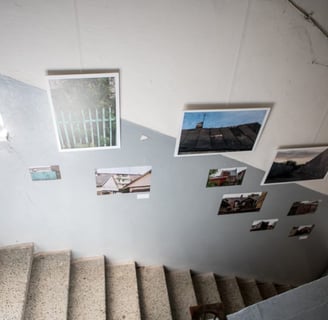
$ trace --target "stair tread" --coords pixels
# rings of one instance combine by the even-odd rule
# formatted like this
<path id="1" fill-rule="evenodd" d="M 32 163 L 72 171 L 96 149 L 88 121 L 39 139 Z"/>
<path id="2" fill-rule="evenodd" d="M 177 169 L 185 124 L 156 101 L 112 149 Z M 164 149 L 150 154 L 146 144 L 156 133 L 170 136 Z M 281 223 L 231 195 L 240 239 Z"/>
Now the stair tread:
<path id="1" fill-rule="evenodd" d="M 47 319 L 58 320 L 66 320 L 67 316 L 69 282 L 70 262 L 71 256 L 70 251 L 63 251 L 61 252 L 38 254 L 34 255 L 32 266 L 29 288 L 24 320 L 43 320 Z"/>
<path id="2" fill-rule="evenodd" d="M 117 320 L 121 319 L 132 320 L 140 320 L 141 318 L 140 312 L 138 290 L 137 283 L 136 268 L 134 263 L 129 264 L 119 265 L 106 265 L 106 278 L 107 300 L 107 314 L 109 319 Z"/>
<path id="3" fill-rule="evenodd" d="M 201 274 L 193 275 L 192 278 L 198 304 L 211 304 L 221 302 L 221 298 L 218 290 L 214 274 L 212 273 L 207 273 L 205 274 Z"/>
<path id="4" fill-rule="evenodd" d="M 265 299 L 266 299 L 274 296 L 278 294 L 277 289 L 276 291 L 275 285 L 271 282 L 258 282 L 257 284 L 261 294 L 264 300 Z"/>
<path id="5" fill-rule="evenodd" d="M 0 311 L 1 319 L 22 320 L 24 309 L 28 287 L 28 283 L 32 264 L 33 252 L 33 244 L 28 244 L 24 245 L 20 245 L 8 246 L 0 248 Z"/>
<path id="6" fill-rule="evenodd" d="M 69 305 L 68 306 L 68 320 L 82 320 L 89 319 L 106 320 L 106 307 L 105 284 L 105 268 L 104 257 L 95 257 L 97 258 L 73 260 L 71 265 L 70 280 Z"/>
<path id="7" fill-rule="evenodd" d="M 221 278 L 217 278 L 217 283 L 221 298 L 224 305 L 226 315 L 227 314 L 228 314 L 236 312 L 244 308 L 245 306 L 237 281 L 238 280 L 234 277 L 219 277 Z"/>
<path id="8" fill-rule="evenodd" d="M 137 269 L 140 302 L 141 314 L 143 320 L 172 320 L 172 318 L 166 282 L 165 276 L 165 272 L 163 267 L 141 267 Z"/>
<path id="9" fill-rule="evenodd" d="M 255 279 L 238 279 L 238 284 L 246 306 L 248 306 L 256 303 L 263 300 Z"/>
<path id="10" fill-rule="evenodd" d="M 176 320 L 184 320 L 191 319 L 189 308 L 193 306 L 197 305 L 196 297 L 193 286 L 191 275 L 189 270 L 185 270 L 183 271 L 175 271 L 167 272 L 166 276 L 169 295 L 172 313 L 173 318 Z"/>

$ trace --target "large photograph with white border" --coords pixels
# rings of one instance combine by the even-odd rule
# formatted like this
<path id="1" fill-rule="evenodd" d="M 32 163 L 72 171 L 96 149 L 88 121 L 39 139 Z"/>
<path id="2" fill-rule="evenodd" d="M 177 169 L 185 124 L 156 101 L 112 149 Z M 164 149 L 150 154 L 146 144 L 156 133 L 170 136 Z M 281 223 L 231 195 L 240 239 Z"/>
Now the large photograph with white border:
<path id="1" fill-rule="evenodd" d="M 119 83 L 119 72 L 112 72 L 110 73 L 84 74 L 58 75 L 51 75 L 47 77 L 48 83 L 48 91 L 59 150 L 64 151 L 120 148 L 120 142 Z"/>
<path id="2" fill-rule="evenodd" d="M 269 114 L 270 108 L 232 108 L 230 109 L 202 110 L 196 110 L 184 111 L 183 116 L 180 133 L 176 143 L 175 152 L 175 156 L 188 156 L 213 154 L 229 152 L 248 151 L 254 150 L 261 134 Z"/>
<path id="3" fill-rule="evenodd" d="M 262 185 L 267 184 L 277 184 L 288 183 L 311 180 L 319 180 L 323 179 L 327 176 L 328 168 L 328 146 L 323 146 L 321 147 L 293 148 L 277 150 L 274 159 L 270 168 L 265 175 L 262 182 Z"/>

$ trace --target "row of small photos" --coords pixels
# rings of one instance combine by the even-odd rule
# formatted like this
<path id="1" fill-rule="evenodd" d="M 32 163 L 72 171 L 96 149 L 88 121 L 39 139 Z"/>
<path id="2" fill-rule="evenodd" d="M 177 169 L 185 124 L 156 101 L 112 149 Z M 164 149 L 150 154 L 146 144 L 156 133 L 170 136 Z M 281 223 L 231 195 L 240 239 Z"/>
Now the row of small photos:
<path id="1" fill-rule="evenodd" d="M 96 190 L 97 195 L 106 195 L 130 193 L 137 193 L 138 196 L 143 193 L 146 195 L 150 193 L 152 166 L 140 166 L 138 167 L 104 168 L 95 170 Z M 253 192 L 251 193 L 227 194 L 223 196 L 219 210 L 217 215 L 225 215 L 259 211 L 263 205 L 267 192 Z M 236 167 L 238 168 L 210 169 L 206 185 L 207 188 L 216 187 L 241 185 L 246 171 L 246 167 Z M 29 168 L 32 180 L 35 181 L 56 180 L 61 179 L 60 167 L 57 164 L 52 166 L 42 166 Z M 313 213 L 317 210 L 320 200 L 314 201 L 295 201 L 289 211 L 288 216 L 300 215 Z M 265 220 L 255 220 L 252 224 L 250 231 L 273 230 L 279 219 L 267 219 Z M 289 234 L 290 237 L 295 236 L 305 237 L 311 233 L 315 225 L 302 225 L 293 227 Z M 147 196 L 142 196 L 141 198 L 147 198 Z"/>

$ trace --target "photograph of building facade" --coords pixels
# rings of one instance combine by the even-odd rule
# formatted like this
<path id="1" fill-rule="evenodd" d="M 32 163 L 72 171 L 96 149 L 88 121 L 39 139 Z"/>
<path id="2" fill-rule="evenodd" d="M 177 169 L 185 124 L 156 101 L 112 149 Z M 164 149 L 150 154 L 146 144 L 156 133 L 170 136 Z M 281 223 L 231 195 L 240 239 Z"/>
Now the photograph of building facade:
<path id="1" fill-rule="evenodd" d="M 207 182 L 206 187 L 217 187 L 222 186 L 241 185 L 245 174 L 246 172 L 246 167 L 242 167 L 236 168 L 238 167 L 234 168 L 216 169 L 211 169 L 209 172 L 208 178 Z"/>

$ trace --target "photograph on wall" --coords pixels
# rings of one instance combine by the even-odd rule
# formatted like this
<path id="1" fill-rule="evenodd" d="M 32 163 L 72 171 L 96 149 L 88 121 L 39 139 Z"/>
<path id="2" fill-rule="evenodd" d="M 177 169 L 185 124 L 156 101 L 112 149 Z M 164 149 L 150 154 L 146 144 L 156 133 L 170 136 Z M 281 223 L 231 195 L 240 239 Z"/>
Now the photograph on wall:
<path id="1" fill-rule="evenodd" d="M 96 185 L 96 189 L 97 195 L 125 194 L 128 193 L 146 193 L 150 192 L 151 184 L 151 180 L 152 166 L 139 166 L 137 167 L 104 168 L 98 169 L 95 170 Z"/>
<path id="2" fill-rule="evenodd" d="M 279 149 L 277 151 L 270 169 L 266 174 L 261 184 L 274 184 L 287 183 L 310 180 L 324 179 L 327 174 L 328 168 L 328 146 L 323 147 L 296 148 L 290 149 Z"/>
<path id="3" fill-rule="evenodd" d="M 255 231 L 270 230 L 274 229 L 278 221 L 278 219 L 267 219 L 265 220 L 257 220 L 253 221 L 250 231 Z"/>
<path id="4" fill-rule="evenodd" d="M 111 73 L 87 74 L 80 74 L 56 76 L 48 76 L 48 90 L 58 145 L 60 151 L 86 150 L 116 148 L 120 148 L 120 126 L 119 103 L 119 72 Z"/>
<path id="5" fill-rule="evenodd" d="M 228 186 L 241 185 L 245 175 L 246 171 L 246 167 L 237 167 L 233 168 L 213 169 L 209 170 L 208 178 L 207 180 L 206 187 L 215 187 Z"/>
<path id="6" fill-rule="evenodd" d="M 181 156 L 202 155 L 241 151 L 250 151 L 254 149 L 260 136 L 268 116 L 270 108 L 247 108 L 243 109 L 230 109 L 208 110 L 198 110 L 184 111 L 182 121 L 180 134 L 177 140 L 175 150 L 175 156 Z"/>
<path id="7" fill-rule="evenodd" d="M 217 215 L 231 214 L 251 212 L 256 212 L 260 210 L 267 194 L 267 192 L 253 192 L 250 193 L 227 194 L 223 196 L 219 210 Z"/>
<path id="8" fill-rule="evenodd" d="M 57 165 L 54 165 L 50 166 L 46 166 L 30 167 L 29 170 L 31 177 L 32 181 L 40 181 L 53 180 L 57 180 L 61 179 L 60 167 Z"/>
<path id="9" fill-rule="evenodd" d="M 321 201 L 320 200 L 316 200 L 314 201 L 297 201 L 293 203 L 287 215 L 290 216 L 296 215 L 300 215 L 314 213 L 317 209 Z"/>
<path id="10" fill-rule="evenodd" d="M 289 237 L 300 236 L 308 236 L 312 231 L 315 225 L 313 224 L 308 224 L 310 225 L 306 225 L 296 226 L 292 227 L 292 228 L 289 234 Z"/>

